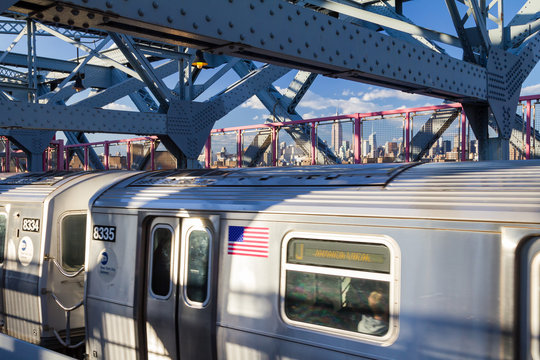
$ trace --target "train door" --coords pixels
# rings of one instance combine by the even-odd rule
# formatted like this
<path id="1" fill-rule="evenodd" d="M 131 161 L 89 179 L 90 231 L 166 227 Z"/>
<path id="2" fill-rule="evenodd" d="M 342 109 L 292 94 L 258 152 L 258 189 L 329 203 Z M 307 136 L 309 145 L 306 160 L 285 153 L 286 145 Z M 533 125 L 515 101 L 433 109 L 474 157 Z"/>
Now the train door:
<path id="1" fill-rule="evenodd" d="M 151 224 L 148 245 L 146 305 L 145 323 L 146 341 L 147 350 L 149 359 L 177 359 L 178 355 L 176 327 L 177 323 L 176 307 L 178 294 L 176 290 L 178 282 L 178 261 L 174 261 L 178 258 L 179 247 L 180 221 L 176 218 L 155 218 Z"/>
<path id="2" fill-rule="evenodd" d="M 5 323 L 4 310 L 4 296 L 3 292 L 4 284 L 4 267 L 6 255 L 6 228 L 7 216 L 3 209 L 0 208 L 0 333 L 4 330 Z"/>
<path id="3" fill-rule="evenodd" d="M 521 258 L 521 263 L 519 268 L 520 276 L 520 291 L 519 312 L 520 316 L 518 320 L 520 352 L 519 359 L 529 359 L 540 360 L 540 237 L 534 237 L 528 241 L 522 249 Z"/>
<path id="4" fill-rule="evenodd" d="M 149 359 L 169 359 L 182 360 L 215 358 L 215 291 L 212 287 L 213 272 L 217 270 L 212 264 L 217 257 L 216 242 L 213 238 L 214 231 L 210 221 L 198 218 L 160 218 L 153 219 L 148 230 L 148 244 L 147 279 L 145 318 L 146 344 Z"/>

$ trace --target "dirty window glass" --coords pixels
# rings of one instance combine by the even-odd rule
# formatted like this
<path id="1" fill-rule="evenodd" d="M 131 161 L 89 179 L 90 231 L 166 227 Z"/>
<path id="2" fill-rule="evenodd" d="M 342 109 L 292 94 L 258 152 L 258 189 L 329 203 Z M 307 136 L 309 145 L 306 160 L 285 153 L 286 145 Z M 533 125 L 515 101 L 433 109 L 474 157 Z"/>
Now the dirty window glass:
<path id="1" fill-rule="evenodd" d="M 390 307 L 390 252 L 386 246 L 377 244 L 359 244 L 351 242 L 339 242 L 299 239 L 294 239 L 288 242 L 287 257 L 285 268 L 285 285 L 284 308 L 285 315 L 289 320 L 324 330 L 324 328 L 337 329 L 353 333 L 381 337 L 388 334 L 391 314 Z"/>
<path id="2" fill-rule="evenodd" d="M 84 265 L 85 255 L 85 244 L 86 222 L 86 214 L 78 214 L 74 215 L 69 215 L 62 218 L 61 229 L 62 265 L 65 270 L 72 271 L 77 271 Z"/>
<path id="3" fill-rule="evenodd" d="M 210 236 L 208 232 L 203 230 L 195 230 L 190 232 L 188 243 L 188 260 L 187 283 L 186 293 L 187 297 L 190 301 L 203 303 L 207 300 L 208 292 L 209 264 Z"/>
<path id="4" fill-rule="evenodd" d="M 173 233 L 171 229 L 166 227 L 158 227 L 154 229 L 153 236 L 152 257 L 151 288 L 152 294 L 162 297 L 166 297 L 169 295 L 171 288 L 171 253 L 172 249 Z"/>
<path id="5" fill-rule="evenodd" d="M 6 214 L 0 213 L 0 263 L 3 263 L 4 259 L 5 246 L 6 236 L 6 221 L 7 219 Z"/>

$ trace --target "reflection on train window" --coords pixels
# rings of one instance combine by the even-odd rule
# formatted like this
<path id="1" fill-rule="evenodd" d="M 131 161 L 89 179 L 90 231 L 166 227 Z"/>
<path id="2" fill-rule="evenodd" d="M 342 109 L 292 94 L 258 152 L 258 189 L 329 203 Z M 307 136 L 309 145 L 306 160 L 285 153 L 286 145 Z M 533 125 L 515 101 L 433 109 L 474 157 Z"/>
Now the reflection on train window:
<path id="1" fill-rule="evenodd" d="M 209 232 L 204 230 L 194 230 L 190 232 L 188 240 L 188 251 L 186 293 L 188 300 L 194 302 L 203 303 L 206 301 L 208 293 L 208 279 L 209 269 L 210 241 L 211 241 Z"/>
<path id="2" fill-rule="evenodd" d="M 173 236 L 173 231 L 168 227 L 159 226 L 154 229 L 152 239 L 152 254 L 151 277 L 151 290 L 153 294 L 159 297 L 168 297 L 171 289 L 171 256 Z"/>
<path id="3" fill-rule="evenodd" d="M 318 327 L 330 328 L 357 334 L 365 334 L 378 337 L 388 334 L 391 314 L 390 307 L 390 251 L 385 245 L 303 239 L 293 239 L 288 242 L 285 269 L 285 282 L 284 313 L 289 320 Z"/>
<path id="4" fill-rule="evenodd" d="M 86 222 L 86 214 L 76 214 L 63 217 L 61 224 L 61 236 L 62 264 L 63 268 L 69 271 L 77 271 L 84 265 L 85 255 L 85 244 Z"/>
<path id="5" fill-rule="evenodd" d="M 6 214 L 0 213 L 0 263 L 3 263 L 4 261 L 5 244 L 6 238 L 6 223 L 7 219 Z"/>

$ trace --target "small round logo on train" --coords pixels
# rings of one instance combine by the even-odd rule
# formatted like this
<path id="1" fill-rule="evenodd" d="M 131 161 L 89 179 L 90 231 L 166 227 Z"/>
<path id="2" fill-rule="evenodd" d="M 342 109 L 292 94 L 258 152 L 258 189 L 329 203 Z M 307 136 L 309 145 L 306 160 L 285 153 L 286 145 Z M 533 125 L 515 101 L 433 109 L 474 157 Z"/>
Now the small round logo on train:
<path id="1" fill-rule="evenodd" d="M 27 266 L 31 263 L 33 256 L 33 243 L 30 237 L 26 236 L 20 240 L 18 250 L 18 258 L 20 262 L 23 266 Z"/>

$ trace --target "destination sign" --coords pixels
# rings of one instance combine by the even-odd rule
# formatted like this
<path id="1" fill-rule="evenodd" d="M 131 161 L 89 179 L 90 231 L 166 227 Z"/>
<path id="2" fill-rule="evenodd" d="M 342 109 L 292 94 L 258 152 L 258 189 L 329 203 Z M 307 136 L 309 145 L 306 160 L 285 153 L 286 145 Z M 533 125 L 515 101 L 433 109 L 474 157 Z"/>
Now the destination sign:
<path id="1" fill-rule="evenodd" d="M 326 266 L 365 271 L 390 273 L 390 251 L 385 245 L 348 242 L 344 242 L 320 240 L 298 239 L 292 239 L 288 244 L 287 259 L 288 263 L 307 265 Z"/>

